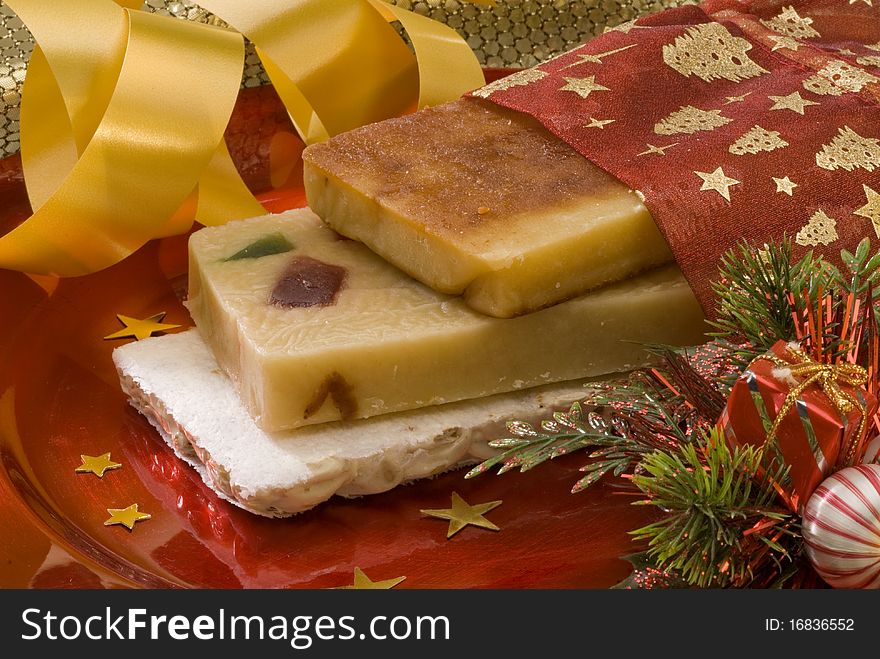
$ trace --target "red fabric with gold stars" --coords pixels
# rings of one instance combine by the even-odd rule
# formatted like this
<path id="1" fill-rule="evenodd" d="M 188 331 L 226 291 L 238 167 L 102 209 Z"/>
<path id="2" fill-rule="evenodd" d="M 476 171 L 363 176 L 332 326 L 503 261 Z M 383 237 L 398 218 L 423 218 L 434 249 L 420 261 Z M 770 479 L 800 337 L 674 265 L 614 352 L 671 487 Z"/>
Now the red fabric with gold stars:
<path id="1" fill-rule="evenodd" d="M 718 257 L 744 237 L 757 244 L 789 234 L 802 251 L 812 247 L 837 262 L 840 248 L 852 249 L 865 236 L 880 237 L 880 0 L 756 0 L 709 0 L 701 5 L 672 9 L 623 25 L 555 59 L 477 90 L 474 95 L 531 115 L 582 154 L 641 193 L 705 310 L 712 312 L 711 280 L 717 277 Z"/>

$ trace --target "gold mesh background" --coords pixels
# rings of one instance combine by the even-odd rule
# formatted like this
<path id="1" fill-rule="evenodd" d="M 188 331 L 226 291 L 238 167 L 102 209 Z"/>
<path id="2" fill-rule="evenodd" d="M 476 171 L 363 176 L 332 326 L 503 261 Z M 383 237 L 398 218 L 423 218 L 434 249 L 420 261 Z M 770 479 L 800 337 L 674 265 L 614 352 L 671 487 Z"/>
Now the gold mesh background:
<path id="1" fill-rule="evenodd" d="M 610 27 L 642 15 L 680 4 L 688 0 L 498 0 L 495 6 L 478 5 L 456 0 L 395 0 L 395 4 L 446 23 L 460 33 L 474 51 L 481 64 L 490 67 L 529 67 L 578 44 Z M 14 13 L 0 0 L 0 158 L 19 151 L 19 111 L 21 86 L 25 78 L 27 62 L 34 45 L 31 35 Z M 219 20 L 192 2 L 177 0 L 145 0 L 144 6 L 146 10 L 183 19 L 222 24 Z M 268 82 L 253 47 L 248 44 L 242 85 L 250 87 Z"/>

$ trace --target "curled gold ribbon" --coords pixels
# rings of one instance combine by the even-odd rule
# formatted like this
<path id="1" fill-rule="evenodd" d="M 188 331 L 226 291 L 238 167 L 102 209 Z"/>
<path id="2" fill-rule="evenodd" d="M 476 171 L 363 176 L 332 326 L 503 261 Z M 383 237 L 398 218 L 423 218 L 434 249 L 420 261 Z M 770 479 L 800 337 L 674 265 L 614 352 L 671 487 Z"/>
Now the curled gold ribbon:
<path id="1" fill-rule="evenodd" d="M 801 380 L 787 394 L 767 435 L 767 443 L 775 439 L 782 420 L 791 410 L 801 395 L 811 386 L 815 384 L 819 386 L 839 414 L 845 415 L 857 408 L 862 414 L 858 431 L 852 438 L 844 453 L 844 461 L 837 464 L 851 465 L 855 458 L 855 453 L 866 430 L 868 421 L 864 405 L 853 395 L 842 388 L 841 383 L 853 386 L 864 386 L 868 379 L 867 371 L 859 365 L 850 363 L 828 364 L 814 361 L 802 349 L 788 346 L 787 350 L 791 353 L 796 361 L 792 363 L 773 354 L 767 354 L 757 357 L 755 361 L 762 360 L 769 361 L 778 367 L 789 370 L 792 376 Z"/>
<path id="2" fill-rule="evenodd" d="M 397 6 L 387 4 L 379 0 L 369 0 L 374 7 L 385 15 L 386 19 L 399 21 L 412 42 L 416 57 L 419 75 L 419 108 L 436 105 L 456 98 L 469 91 L 485 85 L 484 74 L 470 47 L 453 29 L 446 25 Z M 453 70 L 456 75 L 448 75 Z"/>
<path id="3" fill-rule="evenodd" d="M 4 0 L 27 26 L 39 44 L 29 63 L 21 110 L 22 163 L 33 215 L 0 239 L 0 266 L 39 275 L 74 276 L 90 273 L 116 263 L 151 239 L 186 232 L 194 219 L 208 226 L 264 212 L 239 177 L 222 137 L 239 90 L 244 57 L 242 32 L 255 42 L 264 65 L 304 141 L 313 142 L 361 125 L 448 100 L 483 84 L 482 70 L 465 42 L 448 26 L 376 0 L 266 0 L 248 4 L 237 0 L 202 0 L 199 4 L 233 26 L 228 30 L 138 11 L 141 0 Z M 399 20 L 413 43 L 414 55 L 390 23 Z M 291 168 L 275 162 L 279 175 Z"/>
<path id="4" fill-rule="evenodd" d="M 458 34 L 446 25 L 379 0 L 347 0 L 343 2 L 327 2 L 323 0 L 263 0 L 259 3 L 244 3 L 239 0 L 202 0 L 199 4 L 233 26 L 254 42 L 269 77 L 286 107 L 297 130 L 306 143 L 315 142 L 364 124 L 399 115 L 412 109 L 449 101 L 486 83 L 482 71 L 472 51 Z M 388 23 L 397 20 L 406 30 L 415 52 L 411 52 Z"/>
<path id="5" fill-rule="evenodd" d="M 237 0 L 202 0 L 200 5 L 233 26 L 254 43 L 269 77 L 291 116 L 295 126 L 306 142 L 316 141 L 347 130 L 405 112 L 417 96 L 418 83 L 415 59 L 405 44 L 383 18 L 366 0 L 350 0 L 331 2 L 319 0 L 262 0 L 258 3 L 248 3 Z"/>
<path id="6" fill-rule="evenodd" d="M 35 212 L 30 218 L 0 239 L 0 266 L 34 273 L 76 277 L 116 263 L 150 239 L 186 231 L 193 216 L 175 212 L 194 191 L 200 177 L 215 156 L 239 90 L 244 40 L 234 32 L 127 9 L 107 0 L 65 0 L 64 11 L 72 12 L 66 32 L 58 27 L 58 3 L 45 0 L 13 0 L 9 4 L 37 35 L 48 33 L 36 70 L 30 70 L 24 92 L 32 85 L 41 93 L 24 99 L 22 122 L 23 165 Z M 70 25 L 88 26 L 89 38 L 109 45 L 86 54 L 80 44 L 84 36 Z M 51 131 L 56 142 L 40 136 L 42 129 Z M 207 61 L 212 65 L 201 69 L 192 63 Z"/>

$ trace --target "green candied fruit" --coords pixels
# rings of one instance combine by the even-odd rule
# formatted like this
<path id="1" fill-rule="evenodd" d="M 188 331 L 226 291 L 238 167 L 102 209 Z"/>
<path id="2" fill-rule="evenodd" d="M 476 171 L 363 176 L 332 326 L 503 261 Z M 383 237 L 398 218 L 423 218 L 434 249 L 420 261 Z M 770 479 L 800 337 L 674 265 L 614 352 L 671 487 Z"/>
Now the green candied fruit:
<path id="1" fill-rule="evenodd" d="M 281 233 L 274 233 L 261 238 L 242 249 L 224 260 L 224 262 L 247 259 L 254 259 L 277 254 L 285 253 L 295 248 Z"/>

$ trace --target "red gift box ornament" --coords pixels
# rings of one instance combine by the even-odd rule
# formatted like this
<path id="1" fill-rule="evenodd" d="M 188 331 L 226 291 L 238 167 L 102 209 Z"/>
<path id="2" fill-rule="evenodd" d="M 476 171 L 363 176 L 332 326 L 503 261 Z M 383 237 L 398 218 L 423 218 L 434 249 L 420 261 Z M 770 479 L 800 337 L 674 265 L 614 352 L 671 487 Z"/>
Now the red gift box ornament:
<path id="1" fill-rule="evenodd" d="M 834 471 L 857 462 L 865 443 L 869 420 L 877 410 L 878 399 L 864 388 L 869 376 L 863 367 L 850 363 L 823 363 L 814 361 L 795 343 L 779 341 L 765 354 L 753 360 L 734 385 L 719 421 L 731 446 L 748 444 L 765 447 L 765 460 L 768 466 L 786 465 L 789 470 L 777 487 L 789 507 L 798 513 L 819 484 Z"/>

